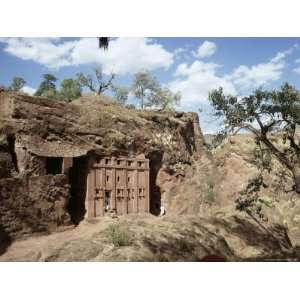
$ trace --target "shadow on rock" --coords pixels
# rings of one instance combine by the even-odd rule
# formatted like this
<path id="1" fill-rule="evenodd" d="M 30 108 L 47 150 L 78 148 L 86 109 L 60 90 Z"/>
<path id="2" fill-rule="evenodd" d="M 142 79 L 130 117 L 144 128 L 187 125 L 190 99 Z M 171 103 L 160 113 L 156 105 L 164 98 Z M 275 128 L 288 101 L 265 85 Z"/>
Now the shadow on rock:
<path id="1" fill-rule="evenodd" d="M 248 219 L 251 217 L 248 218 L 236 216 L 232 216 L 229 220 L 219 219 L 214 219 L 214 224 L 221 227 L 227 231 L 227 233 L 237 236 L 240 240 L 243 240 L 247 245 L 262 249 L 262 253 L 266 253 L 266 260 L 268 257 L 272 257 L 275 259 L 280 257 L 284 258 L 294 252 L 292 244 L 288 235 L 287 229 L 283 226 L 278 224 L 273 225 L 268 227 L 254 218 Z M 261 257 L 258 259 L 262 260 L 265 258 Z"/>
<path id="2" fill-rule="evenodd" d="M 153 237 L 144 238 L 143 242 L 144 246 L 150 250 L 153 256 L 152 259 L 155 261 L 201 261 L 206 257 L 214 256 L 218 257 L 222 257 L 222 261 L 224 261 L 232 259 L 234 255 L 224 238 L 214 233 L 207 230 L 207 228 L 202 227 L 200 231 L 196 232 L 192 230 L 186 230 L 181 232 L 179 237 L 175 237 L 167 235 L 162 235 L 159 237 L 164 238 L 158 240 Z"/>
<path id="3" fill-rule="evenodd" d="M 12 242 L 12 240 L 8 233 L 5 230 L 1 224 L 0 225 L 0 255 L 4 254 Z"/>

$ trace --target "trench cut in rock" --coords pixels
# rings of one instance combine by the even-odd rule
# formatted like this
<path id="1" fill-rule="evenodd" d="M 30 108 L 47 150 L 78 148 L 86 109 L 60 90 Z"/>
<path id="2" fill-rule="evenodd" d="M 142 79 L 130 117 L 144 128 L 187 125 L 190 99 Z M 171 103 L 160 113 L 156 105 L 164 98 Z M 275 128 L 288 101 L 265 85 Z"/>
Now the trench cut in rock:
<path id="1" fill-rule="evenodd" d="M 86 199 L 87 217 L 90 218 L 102 216 L 109 212 L 114 212 L 118 215 L 121 215 L 133 213 L 148 213 L 150 210 L 149 187 L 149 163 L 148 159 L 141 159 L 121 157 L 105 157 L 103 158 L 95 158 L 92 163 L 87 179 L 87 190 Z"/>

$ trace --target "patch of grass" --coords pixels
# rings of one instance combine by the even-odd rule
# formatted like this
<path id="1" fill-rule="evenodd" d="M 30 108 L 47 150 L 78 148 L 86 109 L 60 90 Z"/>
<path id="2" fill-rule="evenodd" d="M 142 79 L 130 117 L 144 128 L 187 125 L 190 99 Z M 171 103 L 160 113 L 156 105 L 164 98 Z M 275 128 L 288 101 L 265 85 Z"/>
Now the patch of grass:
<path id="1" fill-rule="evenodd" d="M 214 180 L 212 176 L 210 174 L 207 178 L 207 186 L 212 189 L 214 188 Z"/>
<path id="2" fill-rule="evenodd" d="M 209 203 L 213 203 L 215 201 L 214 184 L 214 180 L 212 176 L 210 174 L 207 178 L 206 185 L 207 185 L 206 196 L 206 201 Z"/>
<path id="3" fill-rule="evenodd" d="M 122 227 L 118 224 L 111 224 L 108 228 L 108 234 L 111 241 L 115 247 L 129 246 L 131 243 L 131 237 L 127 229 L 125 228 L 120 228 Z"/>
<path id="4" fill-rule="evenodd" d="M 215 201 L 215 194 L 213 190 L 212 189 L 208 189 L 206 195 L 207 202 L 212 203 Z"/>

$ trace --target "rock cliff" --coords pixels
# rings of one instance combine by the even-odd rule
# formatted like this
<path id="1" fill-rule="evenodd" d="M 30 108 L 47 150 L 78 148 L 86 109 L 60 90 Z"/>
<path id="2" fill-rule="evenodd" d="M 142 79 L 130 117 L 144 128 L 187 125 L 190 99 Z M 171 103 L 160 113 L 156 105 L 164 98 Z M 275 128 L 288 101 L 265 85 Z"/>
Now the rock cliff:
<path id="1" fill-rule="evenodd" d="M 200 162 L 208 160 L 197 114 L 193 113 L 164 112 L 147 110 L 143 111 L 122 107 L 106 96 L 87 95 L 70 103 L 54 101 L 39 97 L 32 97 L 22 94 L 3 91 L 0 95 L 0 196 L 0 225 L 7 234 L 13 238 L 36 232 L 50 232 L 58 226 L 71 224 L 69 215 L 72 204 L 72 185 L 68 168 L 68 158 L 80 159 L 91 155 L 106 156 L 147 157 L 150 162 L 150 199 L 150 206 L 152 214 L 158 214 L 162 204 L 167 210 L 169 214 L 196 213 L 201 199 L 202 181 L 190 186 L 190 178 L 200 168 Z"/>

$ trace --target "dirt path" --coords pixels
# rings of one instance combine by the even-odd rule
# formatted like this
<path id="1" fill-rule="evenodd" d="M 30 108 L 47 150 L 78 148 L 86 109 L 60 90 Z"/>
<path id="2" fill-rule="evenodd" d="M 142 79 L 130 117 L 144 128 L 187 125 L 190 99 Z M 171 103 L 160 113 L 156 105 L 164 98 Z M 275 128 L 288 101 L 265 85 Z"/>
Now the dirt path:
<path id="1" fill-rule="evenodd" d="M 14 242 L 10 245 L 5 253 L 0 257 L 0 261 L 10 261 L 14 260 L 21 261 L 43 261 L 53 252 L 58 249 L 63 248 L 63 245 L 73 240 L 80 239 L 89 239 L 96 232 L 101 231 L 101 228 L 104 227 L 108 220 L 103 219 L 100 223 L 98 220 L 95 224 L 84 221 L 77 227 L 68 229 L 64 231 L 55 233 L 49 235 L 34 237 Z"/>

